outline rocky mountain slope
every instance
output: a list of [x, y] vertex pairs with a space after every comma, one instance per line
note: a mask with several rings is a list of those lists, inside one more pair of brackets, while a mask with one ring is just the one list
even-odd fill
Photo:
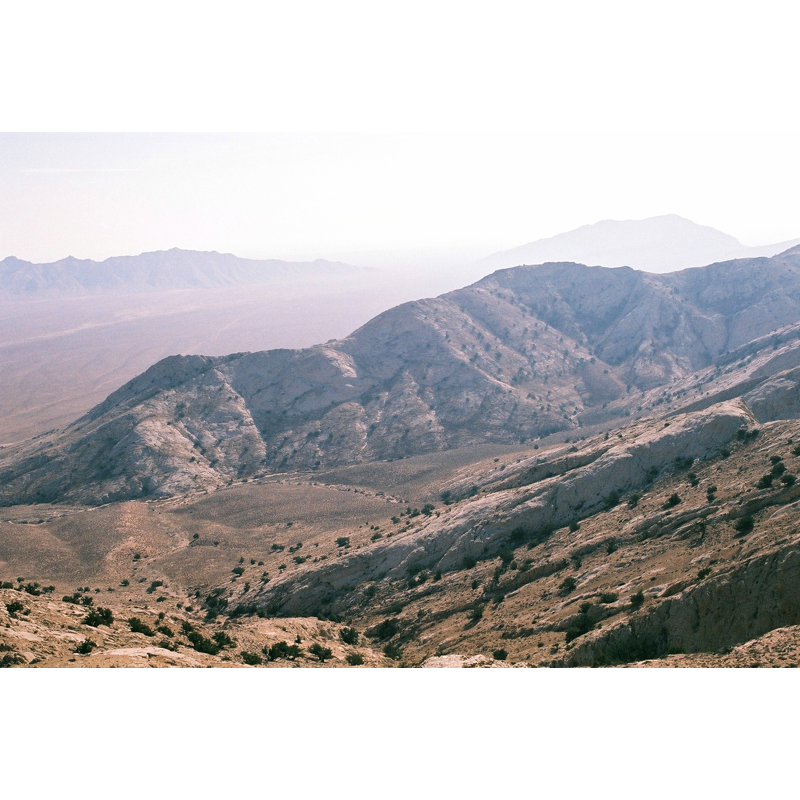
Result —
[[345, 339], [298, 351], [276, 350], [214, 358], [196, 356], [167, 358], [131, 381], [70, 427], [22, 447], [6, 448], [0, 467], [0, 499], [7, 503], [73, 500], [96, 503], [201, 490], [266, 473], [399, 458], [482, 443], [518, 444], [559, 433], [574, 438], [581, 430], [651, 413], [704, 406], [747, 393], [765, 420], [774, 397], [782, 409], [796, 388], [794, 368], [800, 365], [796, 324], [800, 317], [800, 247], [770, 259], [742, 260], [664, 275], [569, 264], [551, 264], [502, 270], [465, 289], [433, 299], [407, 303], [383, 313]]
[[478, 262], [485, 272], [525, 264], [538, 264], [550, 261], [569, 261], [610, 267], [627, 266], [646, 271], [660, 273], [740, 258], [770, 257], [799, 244], [800, 240], [753, 247], [743, 245], [735, 238], [707, 226], [702, 226], [676, 215], [672, 214], [640, 220], [606, 220], [491, 255]]
[[157, 251], [131, 256], [112, 257], [100, 262], [70, 257], [52, 263], [36, 264], [10, 256], [0, 261], [0, 298], [39, 298], [148, 292], [178, 289], [220, 288], [241, 285], [256, 285], [287, 281], [306, 281], [354, 278], [369, 272], [363, 268], [330, 261], [298, 262], [245, 259], [224, 253], [191, 251], [174, 248], [168, 251]]

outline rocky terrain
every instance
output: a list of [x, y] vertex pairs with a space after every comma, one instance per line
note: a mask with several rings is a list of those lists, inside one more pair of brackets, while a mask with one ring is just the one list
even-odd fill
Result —
[[663, 276], [562, 264], [504, 270], [456, 293], [391, 309], [343, 340], [305, 350], [171, 358], [152, 367], [68, 428], [2, 452], [0, 527], [0, 657], [5, 665], [394, 665], [440, 667], [669, 665], [796, 665], [799, 650], [800, 382], [799, 251], [772, 258], [718, 265]]
[[566, 435], [658, 411], [718, 401], [747, 391], [763, 393], [752, 400], [763, 415], [776, 392], [793, 392], [791, 374], [767, 386], [764, 381], [798, 365], [795, 324], [800, 317], [800, 248], [773, 258], [737, 261], [665, 275], [560, 263], [503, 270], [465, 289], [433, 299], [407, 303], [383, 313], [345, 339], [301, 350], [275, 350], [218, 357], [187, 356], [166, 358], [118, 390], [73, 425], [22, 446], [5, 448], [0, 466], [0, 500], [7, 502], [68, 501], [98, 503], [203, 490], [263, 474], [400, 458], [481, 443], [520, 444], [560, 432]]

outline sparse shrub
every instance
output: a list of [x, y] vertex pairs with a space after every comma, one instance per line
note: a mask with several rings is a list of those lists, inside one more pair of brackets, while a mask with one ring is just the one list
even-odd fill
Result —
[[352, 627], [343, 627], [339, 634], [342, 641], [346, 644], [353, 646], [357, 645], [359, 637], [358, 631]]
[[332, 658], [332, 649], [324, 647], [318, 643], [314, 643], [309, 648], [309, 653], [317, 657], [320, 662], [324, 663], [325, 660]]
[[251, 666], [255, 666], [259, 665], [263, 663], [263, 659], [259, 654], [246, 651], [242, 651], [240, 655], [244, 663]]
[[129, 586], [129, 581], [126, 577], [124, 580], [123, 578], [120, 584], [122, 587], [126, 587]]
[[687, 477], [689, 482], [692, 487], [695, 487], [699, 485], [699, 480], [694, 472], [690, 472]]
[[435, 573], [434, 572], [433, 581], [435, 582], [440, 581], [442, 578], [442, 574], [441, 569], [437, 569]]
[[42, 593], [38, 583], [29, 583], [21, 587], [23, 591], [33, 596], [40, 596]]
[[90, 654], [93, 649], [97, 646], [96, 643], [89, 639], [85, 639], [84, 641], [77, 646], [74, 652], [81, 655], [86, 655]]
[[348, 653], [345, 658], [348, 665], [353, 666], [359, 666], [364, 664], [364, 660], [363, 656], [359, 653]]
[[720, 452], [720, 455], [722, 459], [726, 459], [730, 457], [730, 450], [726, 448], [722, 448]]
[[462, 565], [463, 569], [471, 569], [475, 567], [477, 563], [477, 559], [471, 555], [465, 555], [462, 560]]
[[440, 499], [445, 505], [449, 505], [452, 501], [452, 494], [450, 490], [445, 490], [440, 493]]
[[577, 583], [575, 577], [569, 576], [563, 580], [559, 586], [559, 593], [563, 596], [568, 594], [575, 590]]
[[777, 455], [771, 455], [769, 459], [772, 464], [775, 465], [779, 463], [783, 460], [781, 456]]
[[336, 542], [337, 546], [341, 548], [346, 548], [350, 546], [350, 537], [337, 537]]
[[146, 590], [146, 593], [150, 594], [155, 593], [156, 589], [164, 585], [162, 580], [154, 580]]
[[238, 576], [242, 575], [245, 572], [244, 567], [240, 566], [237, 566], [232, 569], [232, 573]]
[[9, 614], [15, 614], [23, 610], [24, 606], [21, 602], [15, 600], [5, 604], [7, 610]]
[[785, 464], [781, 461], [780, 461], [773, 464], [773, 466], [771, 470], [771, 474], [775, 477], [779, 478], [786, 470]]
[[421, 513], [424, 515], [430, 516], [432, 513], [435, 507], [432, 503], [427, 503], [421, 508]]
[[580, 529], [580, 525], [577, 521], [573, 520], [569, 522], [569, 528], [570, 532], [574, 533], [578, 531]]
[[608, 510], [612, 509], [619, 504], [620, 500], [620, 496], [618, 491], [614, 490], [610, 493], [604, 498], [603, 503], [604, 507]]
[[771, 474], [764, 474], [759, 480], [756, 485], [756, 488], [763, 489], [770, 488], [774, 480], [774, 476]]
[[478, 579], [474, 579], [471, 584], [471, 588], [474, 590], [479, 588], [480, 584], [480, 582]]
[[269, 647], [265, 646], [262, 651], [269, 661], [274, 661], [284, 658], [288, 660], [294, 660], [302, 655], [302, 649], [296, 644], [291, 645], [285, 641], [281, 641], [275, 643]]
[[174, 637], [174, 632], [169, 626], [165, 625], [161, 625], [156, 628], [157, 631], [170, 638]]
[[639, 608], [644, 602], [645, 598], [642, 590], [639, 590], [638, 592], [632, 595], [630, 599], [631, 605], [635, 608]]
[[483, 616], [485, 609], [485, 605], [482, 603], [476, 603], [470, 611], [468, 617], [470, 621], [477, 623]]
[[745, 535], [751, 532], [754, 527], [754, 518], [750, 515], [745, 515], [736, 520], [733, 527], [739, 536]]
[[780, 478], [781, 482], [785, 484], [788, 488], [796, 483], [796, 476], [790, 473], [786, 472]]
[[365, 633], [369, 638], [373, 638], [382, 641], [388, 640], [398, 633], [399, 629], [398, 621], [394, 618], [390, 618], [383, 621]]
[[194, 650], [198, 652], [213, 655], [218, 655], [220, 648], [215, 642], [199, 633], [198, 631], [193, 630], [187, 634], [187, 638], [190, 642]]
[[500, 558], [503, 565], [506, 565], [513, 561], [514, 553], [509, 547], [504, 547], [500, 549], [498, 554]]
[[698, 570], [698, 580], [702, 580], [710, 575], [712, 571], [710, 567], [706, 567]]
[[375, 532], [371, 537], [371, 541], [377, 541], [382, 538], [383, 538], [383, 535], [379, 532]]
[[612, 592], [608, 591], [601, 594], [599, 599], [600, 603], [605, 604], [609, 604], [614, 602], [618, 599], [618, 595], [616, 592]]
[[663, 505], [664, 509], [672, 508], [676, 506], [681, 503], [681, 498], [677, 493], [673, 493], [666, 501]]
[[501, 648], [493, 651], [492, 655], [494, 659], [500, 661], [504, 661], [507, 659], [508, 653], [505, 649]]
[[792, 450], [792, 454], [796, 456], [800, 456], [800, 445], [796, 445]]
[[223, 631], [218, 631], [213, 634], [213, 639], [217, 645], [221, 648], [228, 647], [233, 647], [235, 643], [233, 639], [229, 635]]
[[612, 539], [608, 540], [606, 544], [606, 553], [609, 555], [613, 554], [618, 548], [616, 540], [612, 538]]
[[112, 612], [109, 608], [98, 607], [98, 608], [91, 610], [83, 620], [83, 624], [88, 626], [95, 627], [102, 625], [111, 626], [114, 620]]
[[390, 642], [385, 645], [383, 649], [383, 652], [386, 657], [392, 660], [399, 660], [402, 655], [402, 651], [400, 647], [395, 644]]
[[3, 581], [0, 585], [1, 590], [2, 589], [13, 589], [13, 583], [9, 581]]
[[133, 617], [128, 620], [131, 632], [136, 633], [140, 633], [146, 636], [151, 637], [155, 636], [155, 633], [151, 627], [136, 617]]

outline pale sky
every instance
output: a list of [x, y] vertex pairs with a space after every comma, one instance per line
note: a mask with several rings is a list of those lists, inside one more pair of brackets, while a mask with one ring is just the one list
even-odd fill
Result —
[[[437, 250], [453, 258], [484, 255], [605, 219], [635, 219], [672, 212], [733, 235], [749, 246], [800, 237], [800, 108], [797, 99], [796, 18], [786, 2], [669, 2], [478, 3], [410, 0], [398, 6], [358, 0], [248, 3], [231, 0], [224, 9], [191, 2], [141, 3], [13, 4], [5, 12], [0, 71], [5, 75], [0, 130], [53, 132], [0, 134], [0, 258], [11, 255], [40, 262], [70, 256], [96, 258], [174, 247], [229, 251], [245, 257], [356, 259], [363, 252]], [[274, 131], [242, 134], [61, 134], [57, 131], [207, 130]]]
[[3, 134], [0, 138], [0, 257], [12, 255], [37, 262], [71, 256], [96, 259], [172, 247], [233, 252], [243, 257], [346, 258], [363, 251], [430, 248], [490, 253], [607, 218], [635, 219], [672, 212], [732, 234], [749, 246], [800, 237], [800, 161], [795, 134], [590, 133], [440, 134]]

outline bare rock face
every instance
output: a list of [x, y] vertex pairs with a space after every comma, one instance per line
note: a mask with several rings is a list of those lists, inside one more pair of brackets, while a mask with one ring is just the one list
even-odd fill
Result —
[[[629, 415], [648, 389], [683, 382], [730, 351], [800, 319], [800, 247], [771, 259], [743, 260], [665, 275], [569, 264], [548, 264], [500, 271], [465, 289], [433, 299], [407, 303], [383, 313], [345, 339], [298, 351], [278, 350], [214, 358], [176, 356], [163, 360], [124, 386], [74, 424], [11, 453], [0, 463], [0, 503], [70, 500], [94, 503], [207, 489], [267, 471], [312, 470], [344, 464], [396, 459], [477, 443], [512, 444]], [[789, 385], [774, 384], [751, 398], [764, 419], [796, 412]], [[716, 399], [705, 390], [705, 405], [745, 393], [787, 366], [764, 364], [764, 374]], [[712, 388], [731, 370], [711, 374]]]
[[800, 417], [800, 384], [786, 376], [766, 381], [751, 391], [744, 395], [744, 399], [753, 412], [756, 418], [762, 423], [779, 419], [794, 419]]
[[610, 447], [600, 447], [588, 456], [589, 462], [561, 475], [511, 489], [497, 491], [458, 506], [416, 530], [377, 543], [340, 562], [303, 573], [296, 581], [276, 582], [252, 596], [253, 602], [276, 606], [291, 612], [318, 609], [325, 599], [338, 594], [346, 605], [346, 588], [385, 576], [402, 576], [412, 567], [446, 571], [459, 568], [466, 558], [476, 559], [491, 556], [516, 536], [533, 538], [619, 502], [623, 492], [630, 492], [648, 485], [659, 474], [674, 467], [676, 461], [713, 458], [740, 432], [751, 428], [756, 421], [743, 402], [734, 401], [672, 419], [668, 424], [660, 421], [625, 431], [621, 442]]

